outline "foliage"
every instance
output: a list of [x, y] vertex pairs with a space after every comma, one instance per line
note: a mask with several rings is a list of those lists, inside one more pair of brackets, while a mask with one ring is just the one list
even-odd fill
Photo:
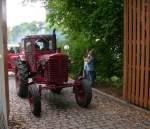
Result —
[[14, 26], [13, 28], [8, 30], [8, 43], [15, 43], [20, 41], [21, 39], [22, 38], [27, 35], [36, 34], [41, 33], [43, 29], [44, 23], [42, 22], [32, 22], [30, 23], [23, 23], [19, 25]]
[[[52, 34], [53, 30], [54, 29], [50, 29], [46, 27], [45, 23], [41, 22], [34, 22], [36, 21], [29, 23], [23, 23], [19, 25], [14, 26], [11, 30], [9, 27], [8, 32], [8, 43], [16, 43], [20, 42], [22, 38], [28, 35], [43, 34]], [[64, 41], [64, 36], [60, 33], [62, 32], [58, 31], [56, 32], [57, 36], [57, 40], [58, 44], [59, 44]]]
[[97, 70], [97, 74], [104, 78], [109, 78], [115, 75], [121, 78], [122, 74], [122, 66], [123, 44], [123, 0], [67, 0], [46, 0], [45, 2], [48, 13], [47, 17], [47, 21], [49, 25], [61, 28], [67, 36], [67, 42], [70, 46], [69, 53], [74, 64], [72, 68], [74, 74], [78, 68], [82, 68], [83, 63], [82, 59], [85, 49], [89, 47], [94, 49], [97, 62], [96, 68]]
[[123, 0], [66, 0], [46, 0], [45, 2], [48, 13], [47, 17], [47, 21], [50, 26], [54, 26], [58, 27], [59, 26], [67, 36], [67, 41], [70, 45], [72, 49], [69, 49], [69, 53], [74, 64], [72, 68], [74, 73], [77, 69], [82, 67], [83, 62], [82, 61], [82, 57], [83, 53], [87, 47], [95, 48], [94, 49], [97, 62], [96, 69], [97, 67], [97, 74], [104, 78], [109, 78], [115, 75], [121, 78], [122, 74], [122, 70], [123, 40]]
[[111, 76], [116, 76], [122, 79], [122, 71], [123, 49], [123, 0], [67, 0], [44, 0], [44, 4], [47, 11], [47, 22], [50, 27], [55, 27], [61, 29], [66, 36], [66, 40], [64, 44], [70, 44], [69, 54], [73, 63], [72, 68], [72, 72], [74, 75], [77, 71], [77, 69], [81, 69], [83, 65], [83, 61], [82, 57], [86, 48], [94, 48], [95, 56], [97, 61], [96, 66], [97, 76], [101, 78], [110, 80]]

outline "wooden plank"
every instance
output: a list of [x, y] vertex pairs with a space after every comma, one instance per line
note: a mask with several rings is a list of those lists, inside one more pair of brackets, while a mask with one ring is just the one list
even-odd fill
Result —
[[[148, 109], [150, 109], [150, 75], [149, 73], [148, 83], [149, 87], [147, 88], [149, 88], [148, 101]], [[150, 65], [150, 62], [149, 63]], [[150, 71], [149, 72], [150, 74]]]
[[128, 27], [129, 23], [128, 25], [129, 21], [128, 23], [129, 18], [128, 17], [128, 13], [129, 5], [128, 0], [124, 0], [124, 73], [123, 88], [123, 97], [126, 101], [127, 97], [128, 83], [127, 74], [128, 76], [128, 66], [127, 68], [128, 62], [128, 31], [129, 25]]
[[132, 62], [133, 66], [132, 71], [132, 83], [131, 98], [131, 102], [134, 103], [135, 97], [135, 85], [136, 85], [135, 81], [135, 77], [136, 71], [135, 72], [136, 68], [135, 69], [136, 65], [136, 0], [133, 0], [133, 47], [132, 56], [133, 54], [132, 58]]
[[145, 64], [146, 62], [145, 66], [146, 68], [145, 72], [146, 70], [145, 75], [145, 81], [144, 96], [144, 107], [147, 108], [148, 106], [148, 101], [149, 87], [148, 88], [149, 84], [148, 85], [149, 72], [148, 68], [149, 66], [149, 61], [150, 57], [149, 59], [150, 49], [149, 51], [150, 47], [149, 45], [150, 39], [149, 35], [150, 37], [150, 11], [149, 13], [150, 9], [150, 5], [149, 7], [150, 3], [150, 0], [147, 1], [146, 17], [146, 59]]
[[133, 35], [132, 30], [132, 24], [133, 26], [132, 17], [133, 17], [132, 12], [132, 8], [133, 0], [130, 0], [129, 3], [129, 72], [128, 81], [129, 79], [128, 86], [128, 100], [131, 101], [131, 94], [132, 80], [132, 67], [131, 69], [132, 61], [132, 33]]
[[145, 59], [145, 0], [142, 0], [142, 43], [141, 48], [142, 46], [141, 53], [141, 69], [142, 67], [141, 71], [141, 75], [140, 90], [140, 104], [139, 102], [140, 106], [143, 106], [144, 100], [143, 101], [144, 95], [144, 84], [145, 86], [144, 79], [144, 67], [145, 63], [144, 65]]
[[[148, 89], [149, 93], [148, 97], [149, 95], [148, 100], [148, 109], [150, 109], [150, 69], [149, 71], [148, 74], [149, 72], [148, 79], [148, 85], [149, 91]], [[150, 25], [150, 0], [148, 0], [148, 21], [149, 27]], [[150, 39], [148, 39], [149, 53], [149, 57], [150, 55]], [[148, 37], [150, 37], [150, 27], [148, 29]], [[149, 58], [149, 69], [150, 67], [150, 56]]]
[[140, 88], [139, 90], [140, 84], [140, 47], [141, 37], [140, 39], [141, 35], [140, 31], [141, 31], [140, 25], [141, 15], [140, 16], [141, 10], [141, 0], [137, 0], [137, 55], [136, 53], [137, 61], [136, 59], [137, 63], [136, 61], [137, 66], [136, 75], [136, 91], [135, 100], [135, 104], [137, 104], [138, 106], [139, 100], [139, 96]]

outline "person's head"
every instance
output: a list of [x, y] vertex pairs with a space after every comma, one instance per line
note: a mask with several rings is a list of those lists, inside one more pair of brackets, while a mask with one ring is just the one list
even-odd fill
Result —
[[90, 49], [88, 53], [88, 54], [92, 56], [93, 54], [93, 49]]
[[91, 49], [87, 48], [86, 51], [86, 53], [89, 53], [89, 50]]

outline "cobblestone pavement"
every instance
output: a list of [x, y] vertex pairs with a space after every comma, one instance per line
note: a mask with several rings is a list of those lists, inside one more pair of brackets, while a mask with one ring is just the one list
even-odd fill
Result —
[[52, 94], [50, 91], [43, 91], [42, 96], [42, 114], [40, 118], [37, 118], [32, 115], [27, 99], [21, 99], [16, 95], [14, 78], [10, 76], [9, 80], [10, 88], [10, 106], [11, 108], [9, 122], [10, 126], [9, 129], [150, 129], [150, 114], [143, 112], [115, 101], [110, 98], [104, 96], [95, 92], [93, 92], [93, 97], [91, 105], [86, 109], [81, 108], [76, 104], [75, 100], [74, 95], [71, 90], [67, 89], [63, 89], [62, 93], [59, 95]]

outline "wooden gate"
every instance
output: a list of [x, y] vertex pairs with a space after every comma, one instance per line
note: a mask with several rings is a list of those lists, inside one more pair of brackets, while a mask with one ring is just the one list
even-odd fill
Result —
[[124, 0], [125, 4], [124, 5], [124, 52], [124, 87], [123, 91], [124, 99], [141, 107], [145, 108], [150, 109], [150, 0]]

